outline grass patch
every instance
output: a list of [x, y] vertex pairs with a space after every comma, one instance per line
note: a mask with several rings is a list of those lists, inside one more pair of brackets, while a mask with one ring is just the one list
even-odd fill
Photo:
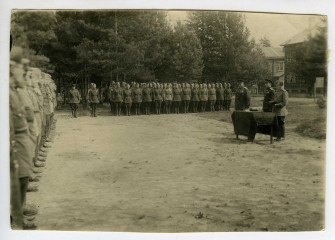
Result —
[[312, 120], [308, 120], [301, 123], [296, 127], [295, 131], [303, 136], [305, 136], [320, 139], [326, 139], [326, 118], [324, 117], [319, 117], [317, 118]]

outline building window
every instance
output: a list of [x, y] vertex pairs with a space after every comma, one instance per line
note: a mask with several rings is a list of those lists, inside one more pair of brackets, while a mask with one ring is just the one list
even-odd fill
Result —
[[286, 78], [287, 83], [296, 83], [296, 78], [295, 74], [288, 74]]
[[286, 56], [286, 60], [289, 64], [292, 60], [292, 53], [290, 52], [289, 53], [288, 52]]
[[280, 72], [284, 71], [284, 62], [278, 62], [277, 65], [277, 71]]

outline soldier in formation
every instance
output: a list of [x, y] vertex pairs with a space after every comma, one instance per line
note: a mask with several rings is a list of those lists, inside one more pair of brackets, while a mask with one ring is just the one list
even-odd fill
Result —
[[97, 107], [98, 103], [99, 105], [100, 99], [99, 91], [100, 90], [96, 89], [96, 85], [97, 84], [93, 83], [91, 88], [88, 93], [88, 103], [90, 104], [91, 110], [91, 117], [97, 117], [96, 111]]
[[21, 58], [20, 51], [12, 53], [10, 65], [10, 81], [9, 100], [10, 106], [9, 111], [10, 121], [10, 150], [11, 196], [11, 220], [13, 229], [27, 229], [36, 228], [34, 221], [34, 216], [37, 212], [36, 206], [26, 203], [26, 195], [27, 191], [38, 191], [38, 187], [32, 183], [39, 180], [39, 175], [42, 171], [41, 167], [45, 167], [45, 156], [51, 140], [50, 131], [53, 125], [53, 112], [56, 105], [56, 87], [52, 80], [50, 75], [42, 72], [37, 68], [33, 68], [29, 67], [29, 60]]

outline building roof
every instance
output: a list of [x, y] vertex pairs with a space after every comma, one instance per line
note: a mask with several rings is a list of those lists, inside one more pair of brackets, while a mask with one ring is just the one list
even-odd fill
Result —
[[315, 27], [310, 29], [306, 29], [302, 32], [294, 36], [288, 40], [282, 43], [281, 46], [284, 46], [294, 44], [301, 43], [307, 41], [309, 36], [315, 36], [318, 32], [318, 26]]
[[262, 50], [266, 58], [273, 59], [273, 58], [277, 59], [281, 59], [280, 58], [284, 59], [284, 55], [283, 48], [281, 47], [277, 48], [273, 47], [262, 47]]

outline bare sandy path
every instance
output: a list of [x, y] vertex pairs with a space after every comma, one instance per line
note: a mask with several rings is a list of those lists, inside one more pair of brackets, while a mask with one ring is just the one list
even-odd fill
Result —
[[288, 133], [286, 141], [270, 145], [268, 136], [257, 135], [255, 144], [245, 144], [245, 138], [239, 141], [234, 139], [233, 128], [231, 124], [190, 114], [186, 115], [161, 115], [121, 117], [101, 116], [94, 118], [83, 116], [76, 119], [69, 118], [68, 113], [59, 113], [55, 116], [58, 119], [54, 143], [49, 152], [37, 193], [28, 193], [28, 201], [37, 203], [39, 210], [36, 220], [39, 229], [46, 230], [128, 231], [143, 232], [257, 231], [282, 231], [319, 230], [323, 228], [324, 190], [325, 141], [306, 139], [293, 133]]

